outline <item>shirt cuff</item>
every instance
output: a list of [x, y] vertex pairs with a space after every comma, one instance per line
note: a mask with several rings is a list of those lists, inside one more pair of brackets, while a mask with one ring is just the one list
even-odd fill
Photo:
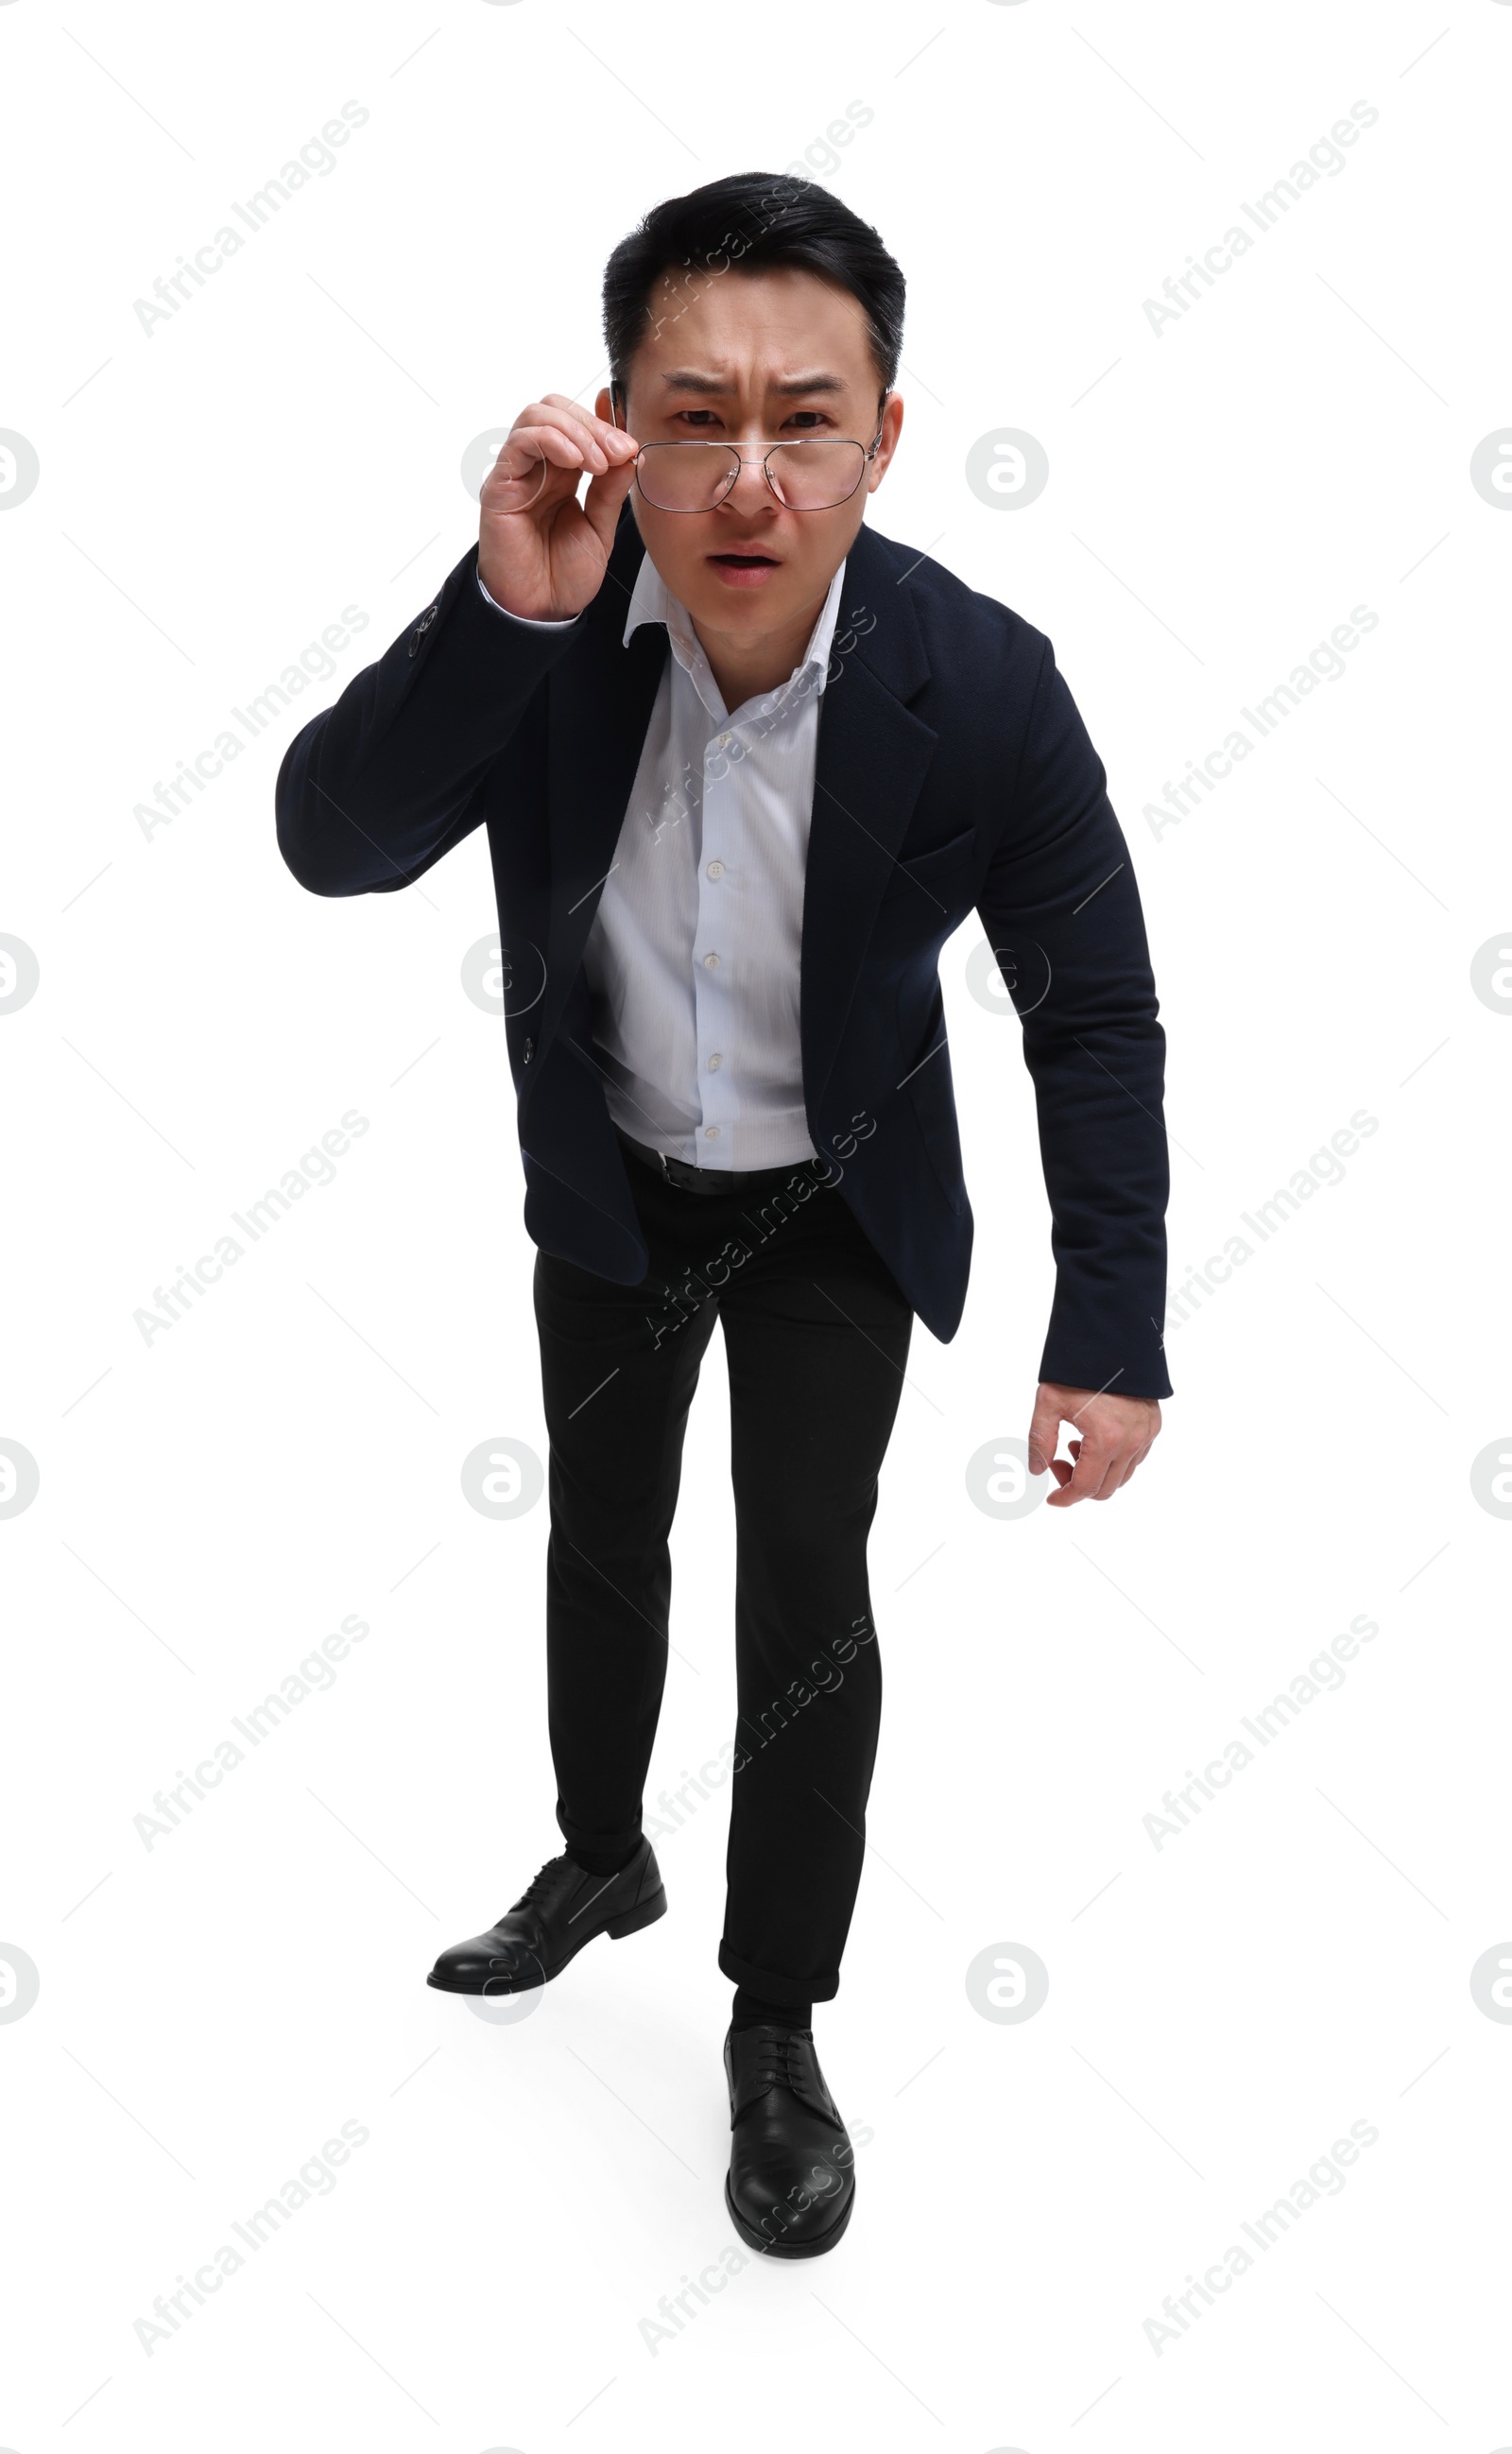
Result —
[[480, 593], [487, 604], [512, 621], [518, 621], [528, 627], [555, 630], [569, 627], [580, 617], [576, 615], [563, 620], [554, 619], [550, 620], [516, 615], [497, 604], [487, 590], [478, 573], [477, 577]]

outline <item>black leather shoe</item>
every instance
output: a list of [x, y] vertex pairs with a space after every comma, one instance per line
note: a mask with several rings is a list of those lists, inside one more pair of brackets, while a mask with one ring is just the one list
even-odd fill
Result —
[[778, 2257], [802, 2258], [827, 2252], [846, 2230], [854, 2204], [854, 2153], [843, 2121], [822, 2075], [810, 2030], [764, 2023], [727, 2033], [724, 2050], [731, 2110], [731, 2162], [726, 2185], [726, 2204], [741, 2239], [757, 2251]]
[[488, 1931], [443, 1951], [427, 1981], [439, 1990], [497, 1997], [538, 1987], [552, 1980], [588, 1941], [604, 1931], [616, 1940], [634, 1933], [666, 1914], [665, 1887], [649, 1840], [644, 1838], [627, 1866], [608, 1878], [586, 1872], [566, 1854], [547, 1861], [517, 1902]]

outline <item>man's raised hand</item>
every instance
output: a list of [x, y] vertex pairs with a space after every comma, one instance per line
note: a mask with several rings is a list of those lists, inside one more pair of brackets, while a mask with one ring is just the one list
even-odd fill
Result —
[[[508, 613], [534, 619], [570, 619], [593, 599], [603, 580], [638, 447], [634, 438], [560, 393], [528, 404], [516, 419], [481, 491], [479, 573], [490, 596]], [[590, 476], [586, 498], [580, 505], [576, 491], [585, 472]]]

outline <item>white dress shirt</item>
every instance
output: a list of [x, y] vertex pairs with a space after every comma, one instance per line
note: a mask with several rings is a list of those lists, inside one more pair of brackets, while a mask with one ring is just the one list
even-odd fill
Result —
[[688, 615], [646, 554], [632, 593], [623, 640], [647, 620], [665, 622], [671, 642], [609, 873], [584, 951], [596, 1049], [612, 1119], [637, 1140], [701, 1168], [749, 1169], [785, 1165], [815, 1156], [806, 1121], [799, 1030], [800, 952], [805, 878], [820, 714], [846, 568], [837, 570], [802, 660], [786, 682], [728, 712]]

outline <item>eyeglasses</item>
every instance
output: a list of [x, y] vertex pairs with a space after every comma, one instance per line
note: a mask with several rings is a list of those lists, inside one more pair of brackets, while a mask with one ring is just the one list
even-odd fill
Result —
[[[768, 488], [782, 506], [800, 512], [838, 507], [855, 494], [880, 447], [885, 420], [880, 422], [869, 448], [851, 438], [810, 436], [763, 447], [748, 462], [737, 445], [697, 438], [640, 446], [633, 464], [636, 483], [644, 500], [655, 508], [676, 513], [704, 513], [718, 507], [733, 492], [745, 465], [760, 465]], [[618, 427], [617, 381], [611, 377], [609, 390], [611, 421]]]
[[737, 445], [698, 439], [643, 445], [634, 462], [637, 486], [647, 503], [667, 512], [699, 513], [715, 509], [734, 490], [744, 465], [761, 465], [768, 486], [783, 507], [805, 512], [837, 507], [856, 492], [880, 446], [881, 427], [869, 450], [852, 438], [812, 437], [768, 446], [747, 464]]

